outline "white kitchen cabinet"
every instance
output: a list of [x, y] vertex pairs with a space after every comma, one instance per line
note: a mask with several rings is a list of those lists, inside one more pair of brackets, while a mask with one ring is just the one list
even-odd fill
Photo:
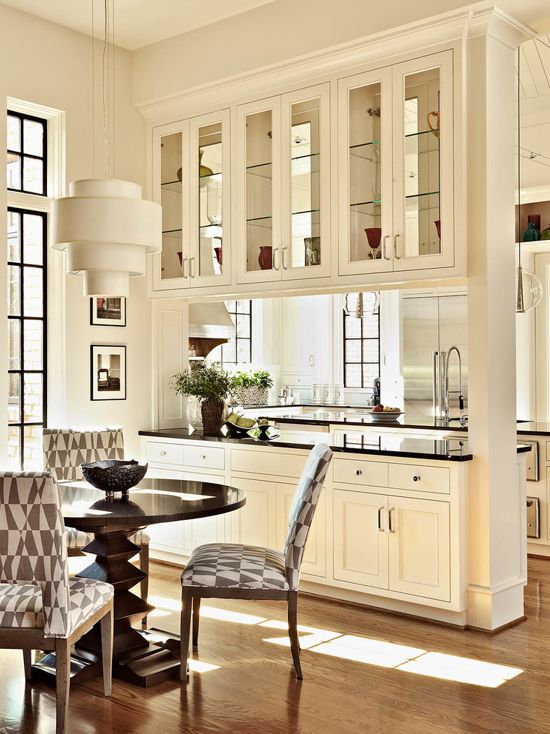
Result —
[[[309, 532], [302, 565], [302, 573], [314, 576], [326, 577], [326, 495], [321, 494], [312, 524]], [[283, 550], [288, 530], [290, 509], [296, 490], [296, 484], [290, 484], [276, 483], [276, 509], [277, 549]]]
[[453, 51], [449, 50], [338, 80], [338, 103], [340, 119], [338, 165], [340, 230], [339, 268], [340, 275], [351, 275], [451, 267], [454, 263], [454, 196]]
[[237, 221], [237, 278], [239, 283], [258, 283], [272, 281], [307, 279], [329, 276], [331, 267], [329, 245], [330, 217], [330, 85], [326, 83], [237, 107], [236, 183]]
[[450, 503], [417, 498], [400, 497], [334, 488], [333, 492], [334, 544], [334, 579], [431, 599], [449, 601], [451, 592], [450, 579], [451, 552], [450, 541]]
[[159, 292], [228, 285], [231, 280], [230, 257], [230, 115], [228, 108], [213, 113], [190, 118], [177, 123], [159, 126], [153, 130], [153, 165], [154, 199], [162, 205], [162, 251], [152, 257], [152, 291]]
[[450, 512], [449, 503], [422, 499], [391, 496], [389, 500], [389, 531], [387, 535], [389, 547], [389, 586], [391, 590], [444, 601], [450, 601]]
[[276, 500], [277, 486], [276, 482], [233, 476], [230, 485], [243, 490], [246, 494], [246, 503], [241, 509], [234, 513], [232, 518], [233, 538], [235, 542], [264, 547], [277, 548], [276, 517]]
[[387, 499], [384, 495], [346, 490], [335, 488], [333, 492], [334, 575], [335, 579], [377, 588], [388, 589]]

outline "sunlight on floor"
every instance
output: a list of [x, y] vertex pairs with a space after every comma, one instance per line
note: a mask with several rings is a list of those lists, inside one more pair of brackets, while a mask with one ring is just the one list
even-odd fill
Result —
[[400, 666], [400, 670], [441, 679], [493, 688], [498, 687], [507, 681], [523, 673], [522, 669], [439, 653], [429, 652]]
[[[496, 688], [525, 672], [520, 668], [430, 651], [392, 642], [353, 635], [345, 635], [340, 632], [299, 625], [298, 630], [301, 648], [310, 652], [346, 660], [459, 683], [491, 688]], [[201, 617], [219, 621], [243, 625], [249, 625], [284, 632], [288, 631], [287, 622], [201, 604]], [[149, 600], [158, 608], [149, 615], [155, 617], [165, 617], [174, 612], [179, 614], [181, 607], [179, 600], [154, 595]], [[197, 672], [206, 672], [220, 667], [194, 660], [190, 661], [191, 669]], [[265, 638], [264, 642], [289, 647], [290, 643], [288, 635]]]
[[195, 659], [189, 659], [189, 668], [191, 671], [200, 673], [211, 672], [209, 671], [220, 669], [220, 666], [211, 664]]

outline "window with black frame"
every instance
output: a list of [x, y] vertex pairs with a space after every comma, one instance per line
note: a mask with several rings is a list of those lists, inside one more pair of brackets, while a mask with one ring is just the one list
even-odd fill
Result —
[[252, 300], [225, 301], [226, 307], [234, 325], [234, 333], [229, 339], [227, 343], [216, 348], [208, 358], [219, 362], [224, 366], [244, 364], [252, 363]]
[[374, 312], [366, 312], [361, 318], [347, 313], [343, 309], [343, 352], [344, 384], [345, 388], [373, 388], [375, 379], [380, 376], [380, 310], [378, 306]]
[[[7, 261], [8, 375], [8, 404], [7, 408], [8, 428], [7, 457], [8, 465], [14, 469], [39, 469], [42, 465], [42, 429], [46, 422], [47, 390], [46, 358], [47, 354], [47, 254], [48, 201], [44, 202], [47, 191], [47, 121], [10, 111], [7, 115], [7, 185], [8, 193], [7, 230]], [[12, 197], [10, 191], [22, 192], [24, 196]], [[20, 204], [24, 197], [25, 205]]]
[[46, 213], [9, 207], [8, 212], [8, 230], [7, 234], [8, 256], [8, 331], [9, 335], [8, 368], [8, 458], [10, 465], [19, 468], [28, 468], [40, 466], [42, 450], [42, 428], [45, 422], [46, 404], [46, 259], [47, 219]]
[[7, 186], [8, 190], [43, 196], [47, 196], [47, 124], [46, 120], [16, 112], [9, 111], [7, 117]]

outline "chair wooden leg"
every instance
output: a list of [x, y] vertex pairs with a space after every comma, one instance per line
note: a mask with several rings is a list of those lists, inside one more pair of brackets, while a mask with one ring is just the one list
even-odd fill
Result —
[[[146, 574], [146, 575], [140, 583], [141, 597], [144, 601], [147, 601], [149, 580], [149, 545], [142, 545], [139, 557], [140, 570]], [[146, 615], [141, 621], [142, 629], [147, 629], [148, 620]]]
[[112, 605], [109, 612], [103, 616], [100, 622], [101, 632], [102, 662], [104, 691], [104, 696], [110, 696], [112, 691], [112, 676], [113, 654], [113, 625], [114, 621]]
[[25, 680], [30, 681], [32, 676], [31, 669], [32, 660], [31, 662], [32, 650], [23, 650], [23, 658], [24, 664]]
[[187, 682], [187, 671], [189, 648], [190, 628], [191, 624], [192, 602], [192, 594], [189, 588], [183, 587], [182, 592], [181, 628], [180, 634], [181, 642], [180, 665], [180, 680]]
[[297, 591], [289, 591], [288, 598], [288, 619], [289, 633], [292, 655], [297, 679], [302, 681], [303, 677], [300, 660], [300, 649], [299, 638], [297, 628]]
[[55, 648], [56, 658], [56, 734], [64, 734], [68, 708], [70, 681], [70, 646], [67, 638], [60, 638], [56, 640]]
[[198, 645], [199, 628], [200, 620], [200, 611], [201, 599], [198, 595], [193, 598], [193, 621], [192, 626], [193, 630], [192, 641], [193, 647], [197, 647]]

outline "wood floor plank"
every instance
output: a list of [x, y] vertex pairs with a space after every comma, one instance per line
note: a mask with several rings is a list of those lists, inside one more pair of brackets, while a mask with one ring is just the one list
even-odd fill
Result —
[[[191, 671], [188, 686], [171, 681], [147, 690], [114, 679], [112, 697], [104, 699], [101, 678], [71, 689], [67, 734], [103, 734], [110, 731], [125, 734], [275, 734], [348, 734], [352, 732], [375, 732], [379, 734], [550, 734], [550, 560], [530, 558], [526, 605], [527, 620], [493, 636], [473, 631], [463, 631], [301, 595], [299, 602], [299, 625], [322, 630], [313, 648], [302, 650], [303, 683], [296, 680], [289, 647], [266, 640], [286, 638], [289, 633], [261, 622], [286, 622], [286, 604], [275, 602], [240, 602], [204, 599], [198, 650], [192, 652], [190, 661], [213, 667], [202, 672]], [[365, 648], [364, 639], [521, 669], [521, 673], [496, 689], [419, 675], [398, 668], [373, 664], [371, 651], [366, 652], [368, 663], [316, 652], [324, 638], [341, 641], [343, 636], [359, 637], [351, 649]], [[20, 651], [0, 651], [0, 734], [48, 734], [54, 731], [55, 699], [53, 691], [40, 683], [25, 687], [23, 657]], [[149, 626], [178, 633], [180, 589], [178, 569], [153, 563], [149, 596], [158, 599], [158, 611], [150, 616]], [[252, 616], [253, 625], [214, 617], [229, 612]], [[303, 646], [309, 645], [307, 633], [300, 632]]]

